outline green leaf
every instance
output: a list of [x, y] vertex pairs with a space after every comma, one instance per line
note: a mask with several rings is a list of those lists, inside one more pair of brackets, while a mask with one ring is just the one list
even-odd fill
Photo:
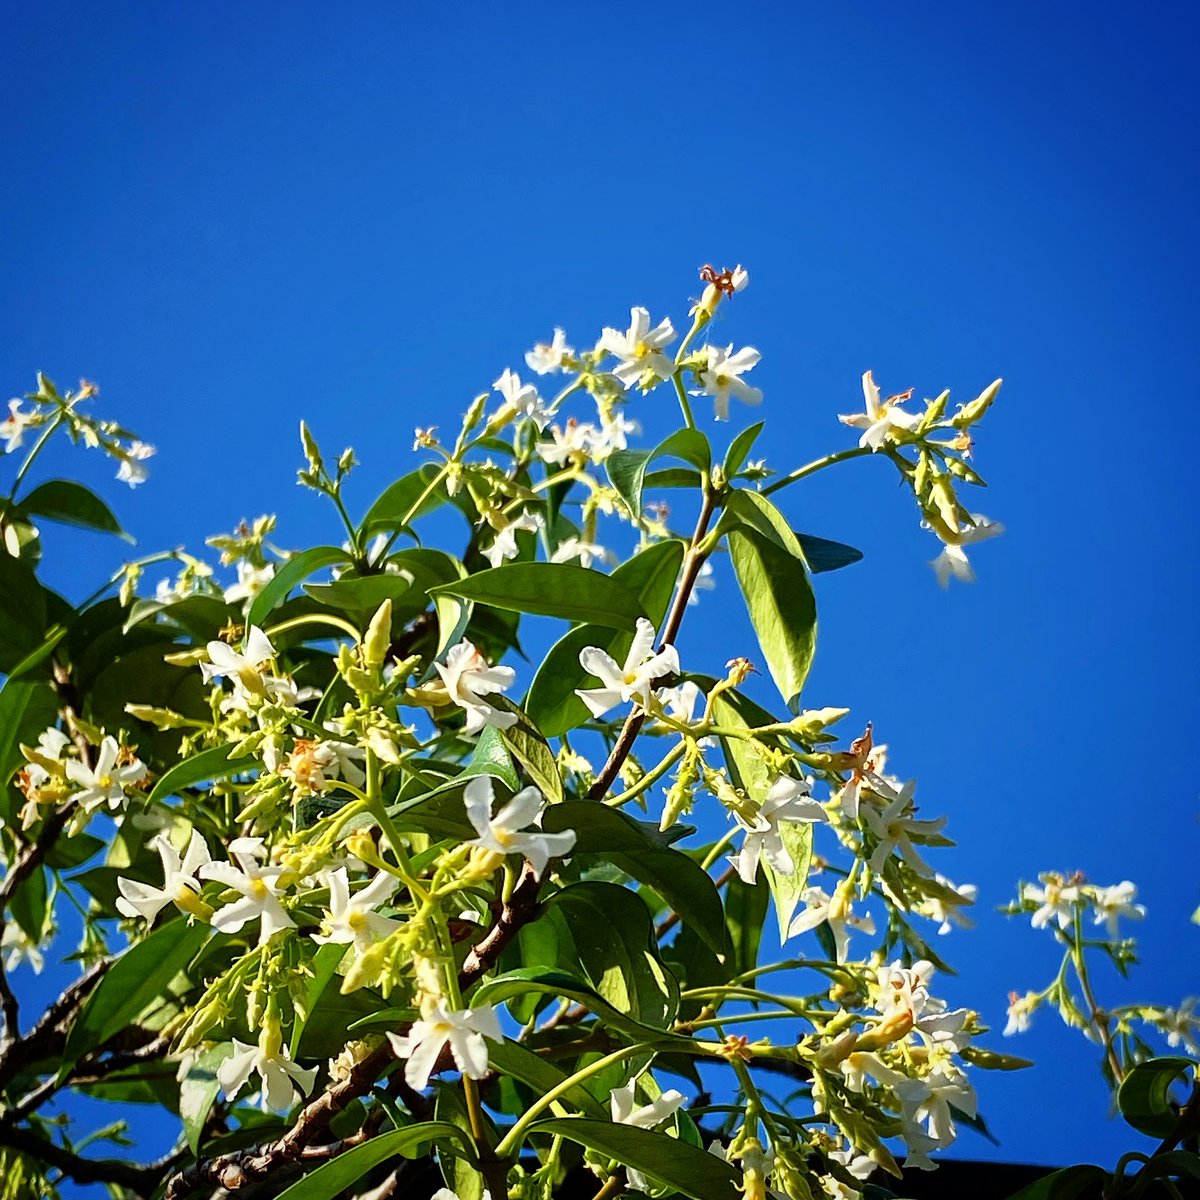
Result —
[[22, 743], [34, 744], [41, 733], [56, 722], [58, 714], [58, 700], [53, 690], [47, 684], [8, 678], [0, 691], [0, 786], [6, 784], [25, 760], [19, 748]]
[[384, 1133], [332, 1159], [279, 1194], [278, 1200], [333, 1200], [376, 1166], [396, 1156], [415, 1158], [433, 1141], [453, 1140], [469, 1148], [465, 1133], [456, 1126], [445, 1122], [423, 1122]]
[[292, 590], [315, 572], [323, 567], [348, 563], [350, 559], [347, 551], [334, 547], [313, 547], [289, 558], [276, 572], [272, 578], [254, 598], [246, 615], [246, 625], [263, 626], [269, 613], [289, 595]]
[[87, 487], [71, 480], [50, 480], [40, 485], [19, 503], [18, 507], [24, 513], [40, 515], [64, 524], [115, 534], [129, 541], [134, 541], [123, 529], [107, 504]]
[[111, 964], [95, 989], [90, 995], [70, 1028], [64, 1052], [64, 1066], [72, 1064], [125, 1028], [163, 995], [174, 977], [185, 968], [204, 943], [209, 933], [208, 927], [200, 923], [189, 925], [183, 917], [171, 920], [132, 946]]
[[[617, 631], [592, 624], [572, 629], [551, 648], [536, 675], [524, 706], [529, 716], [546, 737], [556, 737], [586, 721], [590, 714], [585, 704], [575, 694], [575, 689], [585, 686], [588, 679], [579, 662], [580, 651], [589, 646], [596, 646], [622, 662], [634, 638], [631, 631]], [[647, 616], [657, 627], [664, 617], [672, 596], [684, 552], [683, 543], [677, 540], [668, 540], [650, 546], [616, 569], [610, 577], [636, 596]]]
[[7, 674], [28, 655], [43, 644], [46, 626], [46, 593], [31, 569], [22, 562], [5, 553], [0, 555], [0, 673]]
[[421, 609], [426, 604], [426, 590], [414, 572], [408, 571], [402, 574], [388, 574], [339, 579], [330, 583], [304, 585], [304, 591], [321, 605], [367, 618], [376, 611], [385, 600], [391, 600], [394, 606]]
[[[684, 429], [677, 431], [651, 450], [614, 450], [605, 461], [605, 469], [611, 483], [636, 519], [642, 515], [642, 494], [645, 484], [647, 468], [655, 460], [662, 457], [676, 457], [692, 464], [706, 476], [711, 467], [711, 450], [707, 438], [698, 430]], [[688, 472], [692, 480], [698, 483], [700, 478]]]
[[1170, 1105], [1171, 1088], [1176, 1080], [1197, 1069], [1196, 1060], [1180, 1056], [1162, 1056], [1137, 1064], [1126, 1076], [1119, 1088], [1117, 1099], [1118, 1107], [1125, 1120], [1138, 1131], [1154, 1138], [1163, 1138], [1174, 1129], [1178, 1121], [1178, 1111]]
[[497, 779], [514, 792], [520, 788], [520, 781], [500, 730], [486, 725], [482, 730], [470, 759], [454, 782], [456, 783], [477, 775], [487, 775]]
[[768, 888], [759, 884], [749, 885], [735, 874], [726, 886], [725, 913], [733, 953], [727, 963], [733, 975], [740, 975], [752, 970], [757, 966], [759, 946], [770, 894]]
[[52, 655], [59, 645], [70, 633], [65, 625], [59, 625], [48, 630], [43, 642], [12, 667], [8, 674], [9, 679], [17, 679], [28, 674]]
[[575, 622], [586, 622], [617, 630], [631, 629], [645, 612], [637, 597], [613, 577], [594, 570], [567, 563], [515, 562], [496, 568], [489, 568], [461, 580], [444, 584], [435, 589], [435, 594], [447, 593], [498, 609], [561, 618]]
[[308, 1051], [303, 1046], [304, 1032], [307, 1024], [345, 955], [347, 947], [345, 943], [327, 943], [320, 946], [308, 964], [309, 976], [305, 992], [303, 1013], [297, 1008], [290, 1044], [295, 1058]]
[[[507, 1040], [500, 1044], [490, 1043], [489, 1048], [489, 1066], [503, 1075], [511, 1076], [532, 1088], [537, 1094], [544, 1095], [570, 1077], [549, 1061], [518, 1043]], [[564, 1093], [564, 1099], [594, 1117], [602, 1119], [607, 1115], [603, 1107], [581, 1082]]]
[[229, 756], [230, 746], [218, 746], [200, 752], [170, 768], [156, 782], [148, 798], [149, 804], [178, 793], [182, 789], [198, 783], [222, 779], [256, 767], [258, 763], [256, 759], [249, 757], [231, 760]]
[[26, 876], [16, 888], [10, 900], [10, 912], [17, 925], [33, 943], [39, 945], [43, 942], [47, 899], [46, 873], [39, 865]]
[[695, 1200], [739, 1200], [741, 1175], [727, 1163], [706, 1151], [677, 1138], [632, 1126], [580, 1117], [562, 1117], [536, 1122], [528, 1133], [560, 1136], [613, 1159], [650, 1177], [665, 1187], [673, 1189]]
[[566, 801], [547, 809], [541, 826], [549, 833], [570, 829], [578, 836], [572, 855], [597, 854], [626, 874], [659, 893], [663, 898], [715, 953], [722, 954], [728, 949], [724, 926], [724, 912], [720, 896], [710, 876], [688, 854], [669, 848], [665, 836], [655, 826], [637, 821], [619, 810], [591, 801]]
[[552, 804], [556, 804], [563, 799], [563, 787], [555, 756], [544, 737], [521, 709], [505, 697], [498, 695], [489, 696], [489, 704], [518, 716], [516, 723], [501, 731], [502, 738], [512, 754], [522, 766], [532, 782]]
[[730, 555], [749, 615], [773, 678], [790, 709], [796, 713], [799, 708], [799, 698], [814, 655], [817, 625], [815, 602], [803, 562], [759, 532], [748, 528], [734, 528], [729, 534]]
[[484, 982], [470, 997], [471, 1005], [496, 1004], [533, 993], [571, 1000], [582, 1005], [598, 1017], [604, 1026], [635, 1042], [650, 1042], [661, 1048], [692, 1052], [694, 1048], [691, 1040], [644, 1024], [616, 1008], [591, 985], [565, 971], [535, 965], [507, 971]]
[[180, 1087], [179, 1102], [179, 1112], [187, 1142], [193, 1154], [198, 1154], [204, 1126], [220, 1089], [215, 1070], [229, 1054], [231, 1047], [229, 1043], [222, 1043], [209, 1048], [199, 1055], [189, 1069]]
[[759, 422], [737, 434], [729, 447], [723, 465], [723, 474], [727, 480], [732, 480], [742, 468], [748, 455], [764, 426], [765, 422]]
[[807, 822], [780, 821], [777, 827], [782, 843], [791, 857], [794, 867], [792, 875], [779, 874], [769, 863], [764, 863], [765, 874], [775, 905], [782, 944], [785, 939], [795, 909], [807, 887], [807, 879], [812, 856], [813, 826]]
[[803, 559], [799, 541], [785, 517], [771, 501], [759, 493], [748, 489], [741, 489], [732, 493], [725, 502], [726, 523], [755, 530], [792, 555]]
[[1098, 1200], [1109, 1174], [1096, 1165], [1077, 1165], [1054, 1171], [1013, 1194], [1008, 1200], [1094, 1200]]
[[859, 561], [864, 557], [862, 551], [842, 543], [798, 532], [796, 536], [810, 570], [813, 574], [837, 570]]
[[443, 488], [436, 488], [422, 501], [416, 511], [411, 511], [431, 481], [438, 475], [439, 467], [427, 464], [390, 485], [375, 501], [361, 522], [359, 532], [360, 539], [382, 529], [393, 530], [401, 528], [401, 523], [407, 515], [409, 520], [414, 520], [437, 508], [446, 501], [447, 497]]

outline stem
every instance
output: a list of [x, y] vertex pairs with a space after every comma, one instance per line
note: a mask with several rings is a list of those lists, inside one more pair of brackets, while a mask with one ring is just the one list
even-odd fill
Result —
[[680, 372], [676, 370], [672, 377], [672, 381], [675, 387], [682, 412], [686, 425], [689, 429], [696, 429], [696, 423], [682, 380]]
[[1072, 959], [1084, 998], [1089, 1007], [1089, 1016], [1097, 1031], [1101, 1035], [1106, 1057], [1116, 1085], [1120, 1084], [1125, 1076], [1113, 1043], [1110, 1021], [1096, 1001], [1089, 979], [1083, 947], [1082, 912], [1077, 904], [1074, 915], [1074, 944], [1072, 950]]
[[24, 461], [16, 473], [8, 498], [10, 502], [14, 501], [16, 493], [23, 479], [37, 457], [55, 431], [64, 421], [61, 409], [46, 427], [30, 450]]
[[653, 1043], [639, 1042], [611, 1053], [595, 1060], [561, 1082], [537, 1099], [506, 1134], [496, 1148], [496, 1155], [501, 1158], [511, 1156], [522, 1145], [527, 1131], [541, 1113], [573, 1089], [577, 1084], [625, 1058], [653, 1049]]
[[681, 741], [653, 768], [649, 771], [636, 783], [619, 794], [605, 801], [609, 806], [620, 807], [650, 787], [669, 771], [674, 764], [682, 757], [686, 749], [686, 742]]
[[837, 463], [873, 453], [872, 448], [859, 446], [833, 453], [794, 470], [760, 491], [762, 496], [768, 496], [790, 484]]
[[614, 1197], [618, 1196], [625, 1187], [624, 1171], [620, 1170], [607, 1180], [594, 1196], [592, 1200], [610, 1200]]
[[268, 637], [295, 628], [299, 628], [309, 624], [325, 624], [337, 629], [351, 637], [356, 644], [361, 640], [361, 635], [357, 629], [348, 622], [329, 614], [312, 613], [293, 618], [275, 625], [264, 631]]

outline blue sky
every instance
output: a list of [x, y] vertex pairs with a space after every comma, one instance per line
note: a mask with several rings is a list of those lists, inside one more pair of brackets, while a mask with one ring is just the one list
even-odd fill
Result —
[[[992, 485], [978, 507], [1009, 529], [974, 555], [980, 583], [939, 592], [926, 563], [937, 549], [883, 463], [860, 461], [783, 496], [798, 527], [860, 545], [866, 561], [818, 584], [822, 634], [808, 702], [848, 705], [890, 744], [896, 770], [919, 778], [924, 815], [947, 812], [959, 843], [937, 865], [981, 890], [977, 931], [945, 940], [960, 973], [947, 989], [1000, 1027], [1007, 990], [1042, 985], [1053, 970], [1051, 946], [992, 910], [1039, 869], [1081, 869], [1098, 882], [1136, 879], [1148, 908], [1136, 994], [1170, 1004], [1197, 990], [1197, 792], [1193, 762], [1196, 666], [1193, 448], [1199, 100], [1191, 57], [1200, 18], [1190, 6], [1053, 5], [830, 6], [685, 4], [252, 6], [9, 5], [1, 47], [0, 378], [15, 396], [40, 368], [62, 383], [98, 380], [105, 409], [159, 447], [151, 481], [133, 495], [103, 483], [144, 550], [189, 543], [263, 512], [278, 512], [285, 547], [331, 537], [330, 515], [293, 484], [301, 416], [331, 449], [358, 446], [360, 504], [409, 467], [413, 425], [453, 425], [464, 405], [558, 323], [580, 344], [639, 304], [683, 322], [700, 263], [746, 263], [754, 278], [715, 336], [761, 349], [768, 462], [782, 469], [853, 442], [833, 414], [858, 409], [860, 373], [871, 366], [884, 389], [969, 398], [998, 374], [1007, 382], [978, 439], [976, 463]], [[1091, 1049], [1046, 1015], [1025, 1038], [1001, 1047], [1041, 1060], [1038, 1071], [981, 1081], [984, 1110], [1003, 1147], [963, 1134], [959, 1154], [1039, 1161], [1109, 1160], [1139, 1142], [1110, 1125]], [[725, 574], [684, 629], [684, 664], [711, 670], [750, 635]], [[62, 539], [58, 582], [81, 595], [120, 557], [113, 543]], [[635, 411], [651, 435], [669, 431], [672, 413], [657, 395]], [[108, 467], [77, 457], [59, 467], [103, 482]], [[1105, 977], [1101, 998], [1132, 997]]]

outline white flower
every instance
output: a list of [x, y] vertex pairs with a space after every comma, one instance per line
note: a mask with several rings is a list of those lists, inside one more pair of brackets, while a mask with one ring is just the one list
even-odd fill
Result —
[[597, 462], [603, 461], [615, 450], [628, 448], [628, 435], [641, 433], [640, 423], [635, 420], [625, 418], [619, 412], [607, 415], [601, 410], [601, 427], [599, 431], [593, 431], [590, 436], [591, 457]]
[[976, 1114], [977, 1096], [965, 1073], [949, 1062], [942, 1062], [921, 1079], [902, 1079], [892, 1086], [910, 1121], [927, 1123], [928, 1133], [938, 1148], [945, 1149], [954, 1142], [956, 1135], [951, 1106], [972, 1119]]
[[868, 370], [861, 378], [866, 408], [866, 412], [861, 414], [839, 414], [838, 418], [843, 424], [865, 430], [858, 443], [862, 447], [870, 447], [874, 452], [880, 449], [896, 429], [911, 431], [920, 423], [921, 416], [904, 411], [898, 407], [899, 403], [910, 396], [912, 392], [899, 396], [890, 397], [881, 403], [879, 390], [873, 379], [872, 372]]
[[486, 702], [485, 696], [504, 692], [515, 682], [515, 672], [512, 668], [499, 666], [491, 667], [471, 642], [464, 640], [448, 650], [445, 664], [434, 663], [451, 700], [466, 711], [466, 732], [474, 734], [486, 726], [502, 729], [508, 728], [517, 721], [516, 714], [501, 711]]
[[660, 380], [670, 379], [675, 367], [663, 353], [663, 348], [675, 340], [676, 333], [669, 319], [664, 319], [655, 329], [650, 329], [650, 315], [644, 307], [633, 307], [631, 311], [631, 324], [626, 334], [606, 326], [598, 343], [598, 349], [611, 353], [621, 361], [612, 373], [627, 389], [642, 380], [648, 373]]
[[251, 600], [270, 582], [275, 573], [275, 565], [269, 563], [260, 568], [244, 561], [239, 561], [236, 566], [238, 582], [225, 589], [223, 595], [225, 602], [230, 605]]
[[974, 582], [976, 578], [963, 546], [986, 540], [1001, 534], [1006, 530], [1002, 523], [993, 521], [981, 514], [974, 513], [970, 515], [974, 524], [961, 526], [956, 543], [944, 545], [939, 555], [930, 562], [940, 586], [947, 588], [952, 577], [966, 583]]
[[574, 349], [566, 344], [564, 330], [556, 326], [552, 342], [548, 344], [540, 343], [525, 354], [525, 361], [530, 369], [540, 375], [556, 372], [563, 368], [564, 359], [574, 355]]
[[462, 1010], [449, 1010], [438, 1004], [426, 1015], [414, 1022], [408, 1034], [402, 1036], [388, 1031], [387, 1036], [397, 1056], [406, 1060], [405, 1081], [417, 1091], [425, 1088], [443, 1050], [448, 1046], [455, 1063], [462, 1074], [475, 1079], [483, 1078], [488, 1068], [488, 1053], [485, 1038], [501, 1043], [503, 1036], [494, 1006], [483, 1006]]
[[1039, 879], [1045, 886], [1040, 888], [1032, 884], [1023, 885], [1021, 895], [1022, 902], [1032, 902], [1040, 905], [1030, 918], [1033, 929], [1045, 927], [1054, 919], [1060, 928], [1065, 930], [1072, 922], [1076, 905], [1082, 899], [1078, 886], [1067, 884], [1061, 875], [1055, 872], [1039, 873]]
[[0, 950], [3, 954], [3, 963], [5, 971], [12, 972], [23, 962], [27, 962], [35, 974], [40, 974], [45, 964], [45, 958], [38, 942], [30, 938], [14, 920], [9, 920], [5, 923], [0, 945]]
[[916, 910], [923, 916], [940, 923], [937, 931], [938, 935], [947, 935], [954, 924], [970, 929], [974, 923], [960, 911], [964, 906], [976, 903], [977, 887], [971, 884], [956, 886], [943, 875], [935, 873], [934, 878], [936, 882], [949, 889], [962, 898], [962, 905], [940, 896], [931, 896], [922, 900]]
[[[489, 776], [476, 776], [467, 784], [464, 794], [466, 814], [479, 836], [464, 843], [503, 855], [522, 854], [534, 868], [536, 879], [542, 876], [550, 859], [561, 857], [569, 853], [576, 841], [576, 834], [571, 830], [550, 834], [536, 830], [546, 801], [538, 788], [530, 787], [520, 790], [493, 818], [492, 809], [494, 795], [492, 781]], [[520, 832], [530, 825], [535, 826], [535, 831]]]
[[1032, 1015], [1037, 1006], [1037, 994], [1030, 992], [1023, 996], [1014, 991], [1009, 994], [1009, 1001], [1006, 1012], [1007, 1018], [1007, 1023], [1001, 1035], [1006, 1037], [1025, 1032], [1029, 1029]]
[[4, 452], [10, 454], [21, 447], [26, 429], [39, 422], [39, 414], [35, 411], [21, 411], [21, 399], [12, 399], [8, 402], [9, 416], [0, 422], [0, 437], [5, 440]]
[[[362, 787], [366, 779], [365, 772], [359, 764], [365, 761], [365, 748], [335, 737], [320, 744], [334, 756], [325, 769], [333, 778], [340, 778], [355, 787]], [[341, 734], [342, 730], [332, 721], [326, 721], [324, 728], [334, 734]]]
[[762, 391], [748, 385], [739, 376], [754, 367], [761, 360], [761, 353], [752, 347], [745, 347], [734, 353], [732, 343], [725, 348], [709, 345], [703, 349], [707, 357], [706, 365], [698, 370], [697, 378], [701, 390], [691, 392], [695, 395], [706, 395], [714, 398], [715, 420], [728, 420], [729, 404], [731, 395], [749, 405], [755, 406], [762, 403]]
[[1118, 935], [1118, 920], [1122, 917], [1129, 919], [1141, 919], [1146, 914], [1144, 906], [1132, 903], [1137, 893], [1136, 884], [1126, 880], [1119, 884], [1107, 887], [1096, 887], [1090, 890], [1090, 895], [1094, 908], [1094, 925], [1106, 924], [1109, 937], [1115, 939]]
[[365, 758], [365, 749], [346, 742], [320, 742], [304, 738], [296, 738], [292, 749], [283, 765], [279, 764], [276, 748], [269, 743], [264, 743], [264, 761], [270, 770], [276, 770], [284, 778], [291, 780], [296, 796], [306, 796], [325, 791], [329, 779], [343, 778], [357, 788], [365, 782], [365, 774], [356, 761]]
[[543, 527], [543, 519], [540, 514], [525, 511], [517, 518], [498, 531], [492, 544], [482, 554], [493, 568], [499, 567], [504, 561], [514, 559], [519, 553], [515, 534], [522, 531], [537, 532]]
[[156, 453], [155, 447], [136, 440], [125, 450], [116, 451], [120, 461], [116, 478], [134, 487], [143, 482], [148, 476], [148, 471], [141, 463]]
[[1185, 998], [1178, 1008], [1163, 1010], [1162, 1016], [1154, 1022], [1164, 1032], [1168, 1046], [1174, 1049], [1182, 1044], [1192, 1055], [1200, 1055], [1200, 1040], [1197, 1036], [1197, 1032], [1200, 1027], [1200, 1019], [1194, 1011], [1200, 1002], [1200, 998], [1193, 996]]
[[215, 640], [209, 642], [206, 647], [210, 662], [200, 664], [203, 678], [206, 683], [221, 677], [228, 677], [234, 680], [236, 690], [246, 693], [261, 694], [264, 690], [264, 668], [275, 655], [274, 649], [263, 631], [258, 627], [252, 625], [248, 632], [245, 645], [245, 653], [239, 653], [223, 642]]
[[344, 867], [326, 875], [325, 881], [331, 893], [327, 919], [323, 923], [323, 934], [313, 934], [313, 940], [319, 943], [332, 943], [343, 944], [353, 942], [358, 951], [364, 950], [375, 941], [381, 940], [401, 927], [401, 922], [381, 915], [374, 910], [390, 899], [399, 885], [399, 879], [381, 871], [366, 887], [351, 896], [347, 871]]
[[912, 800], [915, 789], [915, 780], [909, 780], [900, 791], [894, 793], [882, 810], [865, 804], [859, 810], [865, 824], [879, 841], [868, 863], [873, 872], [881, 872], [887, 859], [894, 851], [898, 851], [917, 873], [931, 877], [933, 872], [914, 847], [910, 835], [929, 836], [938, 832], [947, 823], [944, 817], [929, 821], [918, 820], [909, 814], [915, 811]]
[[281, 1047], [272, 1055], [258, 1045], [251, 1045], [233, 1039], [233, 1053], [216, 1069], [216, 1077], [227, 1097], [230, 1101], [247, 1082], [253, 1073], [259, 1074], [262, 1081], [262, 1100], [264, 1110], [285, 1111], [296, 1101], [298, 1084], [300, 1094], [308, 1094], [315, 1080], [316, 1069], [303, 1069], [287, 1056], [287, 1050]]
[[266, 857], [266, 848], [260, 838], [241, 837], [230, 843], [229, 850], [238, 863], [237, 867], [225, 862], [211, 862], [199, 868], [200, 878], [216, 880], [239, 892], [243, 898], [217, 910], [212, 919], [212, 927], [223, 933], [236, 933], [249, 921], [261, 917], [259, 944], [265, 944], [275, 932], [296, 927], [295, 923], [283, 907], [278, 896], [284, 869], [277, 866], [263, 866], [262, 862]]
[[562, 467], [569, 459], [590, 458], [592, 448], [597, 436], [597, 431], [594, 425], [587, 423], [581, 423], [573, 418], [569, 418], [564, 429], [556, 425], [551, 427], [550, 433], [553, 440], [552, 445], [544, 441], [538, 446], [541, 457], [547, 462]]
[[[842, 1166], [854, 1179], [864, 1182], [877, 1170], [877, 1165], [868, 1155], [859, 1153], [852, 1147], [828, 1153], [827, 1157]], [[829, 1175], [821, 1180], [822, 1185], [830, 1200], [859, 1200], [861, 1189], [853, 1189]]]
[[786, 936], [791, 937], [814, 928], [822, 923], [827, 923], [835, 944], [835, 959], [839, 962], [847, 961], [849, 929], [856, 929], [871, 935], [876, 931], [873, 919], [869, 914], [862, 917], [854, 915], [852, 907], [852, 890], [841, 883], [835, 890], [832, 898], [819, 887], [808, 887], [802, 896], [807, 909], [796, 916], [789, 927]]
[[164, 879], [163, 887], [159, 888], [120, 876], [117, 881], [120, 897], [115, 901], [118, 912], [131, 919], [141, 917], [151, 923], [162, 909], [173, 902], [185, 912], [196, 913], [198, 909], [197, 900], [201, 887], [198, 877], [199, 869], [212, 861], [205, 838], [193, 828], [183, 859], [167, 838], [160, 834], [149, 843], [158, 851], [162, 862]]
[[689, 724], [693, 722], [696, 704], [705, 693], [693, 680], [685, 680], [677, 687], [660, 689], [655, 693], [667, 716], [680, 723]]
[[585, 647], [580, 653], [580, 664], [587, 673], [600, 679], [606, 686], [596, 689], [577, 689], [575, 694], [582, 699], [594, 716], [598, 717], [617, 705], [632, 700], [643, 708], [647, 706], [651, 687], [656, 679], [679, 671], [678, 653], [672, 644], [656, 654], [653, 649], [656, 633], [652, 624], [646, 618], [639, 618], [635, 635], [623, 666], [619, 666], [613, 658], [598, 647]]
[[[663, 1092], [649, 1104], [636, 1106], [635, 1095], [636, 1081], [632, 1081], [625, 1086], [612, 1089], [610, 1096], [610, 1109], [613, 1122], [644, 1129], [653, 1129], [674, 1115], [686, 1099], [683, 1094], [674, 1089]], [[645, 1175], [635, 1169], [627, 1169], [627, 1176], [630, 1187], [647, 1193], [653, 1185]]]
[[145, 779], [148, 769], [136, 758], [126, 765], [117, 766], [120, 748], [114, 737], [106, 736], [98, 748], [94, 769], [87, 767], [83, 762], [73, 759], [67, 760], [64, 765], [67, 779], [82, 789], [73, 796], [82, 810], [89, 812], [106, 805], [116, 810], [127, 799], [126, 788]]
[[574, 537], [569, 537], [560, 542], [549, 559], [553, 563], [569, 562], [577, 559], [582, 567], [589, 568], [595, 560], [605, 564], [612, 558], [611, 554], [605, 547]]
[[694, 607], [700, 603], [699, 592], [716, 590], [713, 565], [707, 559], [701, 566], [699, 571], [693, 582], [692, 588], [688, 595], [687, 604]]
[[808, 782], [781, 775], [771, 785], [762, 804], [751, 821], [734, 811], [735, 820], [746, 832], [742, 846], [737, 855], [728, 857], [745, 883], [754, 884], [760, 859], [764, 858], [779, 875], [792, 876], [795, 865], [782, 839], [779, 823], [783, 821], [796, 822], [827, 822], [828, 817], [823, 807], [808, 795], [810, 786]]
[[531, 384], [522, 385], [517, 374], [506, 368], [500, 377], [494, 381], [493, 387], [518, 414], [533, 421], [539, 430], [543, 429], [549, 418], [549, 412], [536, 387]]

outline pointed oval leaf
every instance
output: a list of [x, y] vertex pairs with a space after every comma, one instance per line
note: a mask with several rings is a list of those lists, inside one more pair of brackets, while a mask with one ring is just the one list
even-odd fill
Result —
[[575, 564], [530, 562], [486, 569], [459, 581], [444, 584], [432, 590], [437, 594], [447, 593], [488, 606], [505, 610], [560, 618], [575, 622], [586, 622], [617, 630], [631, 629], [645, 612], [637, 597], [613, 577]]
[[1137, 1064], [1124, 1079], [1118, 1092], [1118, 1107], [1125, 1120], [1138, 1131], [1152, 1137], [1163, 1138], [1175, 1128], [1179, 1117], [1178, 1111], [1171, 1105], [1171, 1089], [1176, 1080], [1197, 1069], [1197, 1061], [1181, 1056], [1162, 1056]]
[[333, 547], [315, 547], [291, 557], [278, 569], [273, 577], [255, 597], [248, 611], [246, 619], [247, 625], [262, 626], [270, 612], [289, 595], [292, 590], [319, 569], [337, 564], [346, 564], [351, 561], [347, 551]]
[[258, 766], [258, 761], [252, 757], [229, 759], [230, 746], [219, 746], [202, 751], [177, 764], [164, 773], [156, 782], [148, 798], [150, 804], [175, 794], [181, 789], [199, 783], [226, 778]]
[[123, 529], [107, 504], [88, 488], [74, 481], [58, 479], [46, 481], [33, 490], [18, 506], [22, 512], [42, 516], [64, 524], [115, 534], [128, 541], [133, 540]]
[[440, 469], [431, 463], [426, 465], [394, 482], [378, 497], [362, 520], [359, 529], [360, 538], [384, 529], [396, 530], [403, 527], [403, 523], [412, 521], [442, 505], [448, 497], [440, 486], [425, 494]]

